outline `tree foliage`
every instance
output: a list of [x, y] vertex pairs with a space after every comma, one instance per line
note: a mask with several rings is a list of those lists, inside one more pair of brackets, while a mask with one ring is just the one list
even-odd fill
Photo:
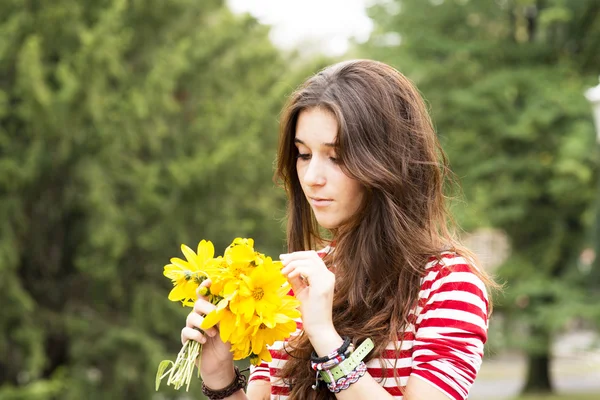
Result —
[[[179, 253], [181, 242], [194, 247], [200, 239], [213, 240], [219, 253], [236, 236], [253, 236], [260, 251], [274, 255], [283, 248], [283, 197], [271, 182], [279, 109], [291, 87], [285, 74], [288, 63], [268, 40], [268, 29], [249, 16], [233, 16], [221, 0], [195, 1], [86, 0], [32, 1], [7, 0], [0, 3], [0, 256], [0, 328], [0, 397], [4, 399], [94, 399], [117, 398], [144, 399], [151, 397], [158, 360], [174, 356], [179, 349], [179, 333], [188, 311], [166, 300], [170, 284], [162, 275], [162, 266]], [[164, 389], [164, 396], [177, 396]]]

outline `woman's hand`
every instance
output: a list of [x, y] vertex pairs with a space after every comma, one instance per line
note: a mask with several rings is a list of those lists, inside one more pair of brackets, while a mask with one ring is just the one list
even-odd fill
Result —
[[230, 351], [231, 345], [222, 341], [216, 326], [204, 331], [200, 330], [200, 326], [205, 316], [217, 307], [210, 303], [207, 298], [199, 294], [201, 288], [206, 287], [210, 287], [211, 281], [206, 279], [198, 289], [198, 300], [195, 302], [193, 311], [189, 314], [186, 320], [186, 325], [181, 332], [181, 338], [182, 344], [189, 340], [194, 340], [202, 344], [201, 357], [196, 361], [201, 373], [203, 379], [207, 386], [215, 389], [225, 387], [233, 381], [235, 375], [233, 367], [233, 356]]
[[318, 253], [314, 251], [301, 251], [288, 254], [282, 254], [280, 257], [284, 266], [282, 273], [286, 276], [292, 287], [296, 298], [301, 302], [300, 309], [302, 316], [303, 329], [309, 336], [312, 342], [314, 337], [328, 331], [334, 331], [332, 319], [332, 311], [335, 277], [333, 273], [329, 271]]

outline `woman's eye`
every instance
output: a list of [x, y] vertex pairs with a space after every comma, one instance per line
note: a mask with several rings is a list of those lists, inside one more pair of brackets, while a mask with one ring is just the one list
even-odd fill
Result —
[[336, 164], [338, 164], [340, 162], [338, 158], [336, 157], [329, 157], [330, 161], [331, 161]]
[[297, 158], [299, 159], [306, 160], [310, 159], [310, 154], [306, 153], [298, 153]]

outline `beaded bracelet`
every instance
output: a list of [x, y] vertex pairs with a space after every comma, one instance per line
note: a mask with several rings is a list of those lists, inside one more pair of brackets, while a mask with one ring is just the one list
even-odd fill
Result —
[[351, 343], [345, 352], [336, 356], [335, 357], [324, 362], [318, 363], [311, 360], [311, 366], [313, 370], [317, 371], [330, 369], [338, 365], [348, 357], [354, 350], [354, 345]]
[[333, 393], [338, 393], [342, 390], [348, 389], [350, 385], [358, 381], [367, 371], [367, 367], [363, 360], [357, 367], [357, 368], [346, 375], [346, 376], [341, 378], [336, 381], [332, 381], [331, 383], [327, 384], [327, 388]]
[[323, 363], [335, 358], [335, 357], [346, 352], [351, 343], [351, 339], [348, 337], [343, 337], [344, 341], [342, 345], [331, 353], [327, 355], [319, 358], [315, 351], [312, 352], [311, 357], [311, 362], [318, 363]]

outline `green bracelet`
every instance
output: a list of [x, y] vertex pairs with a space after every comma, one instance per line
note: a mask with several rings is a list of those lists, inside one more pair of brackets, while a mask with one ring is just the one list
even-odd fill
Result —
[[320, 371], [320, 376], [323, 381], [327, 383], [331, 383], [330, 375], [334, 377], [334, 382], [345, 376], [356, 369], [360, 363], [374, 348], [374, 342], [368, 337], [348, 358], [336, 366], [327, 371]]

